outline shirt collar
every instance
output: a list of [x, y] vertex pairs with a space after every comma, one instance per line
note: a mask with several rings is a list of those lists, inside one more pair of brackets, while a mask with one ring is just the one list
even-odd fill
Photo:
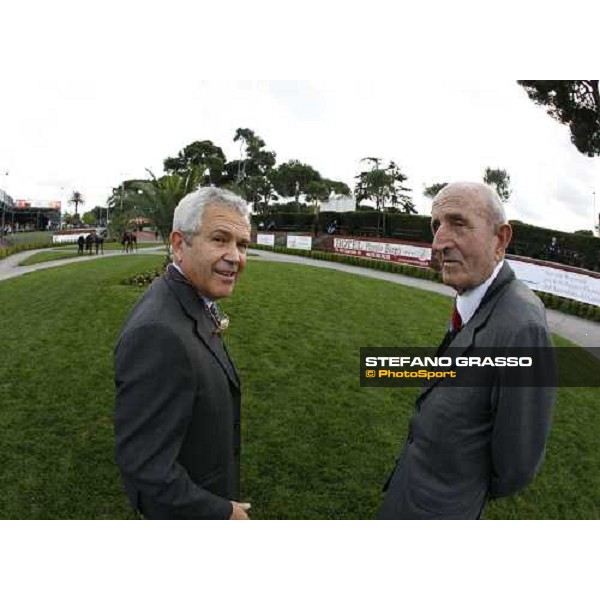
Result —
[[[203, 300], [207, 307], [211, 308], [213, 304], [214, 306], [214, 301], [204, 296], [198, 292], [198, 296]], [[186, 280], [188, 279], [184, 272], [182, 270], [179, 265], [174, 262], [170, 263]]]
[[473, 289], [467, 290], [461, 294], [456, 296], [456, 306], [462, 320], [463, 326], [466, 325], [476, 312], [483, 298], [504, 264], [504, 258], [496, 266], [488, 279]]

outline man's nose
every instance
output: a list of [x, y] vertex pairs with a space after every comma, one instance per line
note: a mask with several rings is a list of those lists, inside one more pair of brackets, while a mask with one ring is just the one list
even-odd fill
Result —
[[227, 246], [226, 252], [223, 257], [223, 259], [236, 264], [240, 262], [240, 254], [241, 254], [237, 245], [234, 241]]
[[452, 241], [445, 228], [442, 224], [435, 232], [432, 244], [432, 249], [436, 251], [442, 251], [451, 246]]

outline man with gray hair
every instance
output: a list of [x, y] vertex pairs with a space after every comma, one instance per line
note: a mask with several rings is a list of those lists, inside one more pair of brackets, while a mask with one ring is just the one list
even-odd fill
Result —
[[[455, 383], [435, 380], [425, 385], [418, 397], [403, 450], [385, 487], [386, 493], [380, 515], [383, 519], [478, 519], [487, 500], [516, 493], [532, 481], [542, 464], [555, 398], [555, 388], [526, 375], [522, 385], [507, 386], [506, 371], [495, 371], [475, 387], [460, 387]], [[551, 347], [543, 304], [528, 287], [517, 279], [503, 256], [513, 234], [499, 198], [493, 189], [481, 183], [454, 183], [444, 187], [434, 198], [432, 209], [433, 253], [437, 254], [444, 283], [454, 288], [457, 294], [448, 330], [437, 355], [473, 355], [485, 348], [509, 349], [516, 353], [521, 349], [542, 349]], [[553, 369], [550, 360], [544, 368]]]
[[246, 252], [251, 238], [247, 204], [243, 199], [225, 190], [207, 186], [187, 195], [175, 209], [171, 237], [173, 262], [162, 277], [154, 281], [129, 314], [115, 347], [116, 408], [115, 413], [116, 459], [126, 491], [134, 508], [147, 519], [248, 519], [249, 504], [240, 502], [240, 414], [241, 386], [238, 374], [225, 348], [221, 335], [228, 323], [227, 317], [219, 312], [216, 300], [230, 296], [246, 263]]

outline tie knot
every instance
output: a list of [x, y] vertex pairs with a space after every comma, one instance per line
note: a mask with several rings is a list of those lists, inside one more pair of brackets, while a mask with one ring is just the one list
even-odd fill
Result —
[[455, 303], [452, 313], [451, 318], [452, 330], [455, 331], [459, 331], [462, 327], [462, 319], [457, 309], [456, 305]]

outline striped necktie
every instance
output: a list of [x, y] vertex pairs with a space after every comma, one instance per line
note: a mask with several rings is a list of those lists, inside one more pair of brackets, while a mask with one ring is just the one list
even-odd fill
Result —
[[214, 321], [216, 326], [219, 327], [221, 319], [215, 302], [211, 302], [210, 304], [207, 304], [208, 309], [210, 314]]

